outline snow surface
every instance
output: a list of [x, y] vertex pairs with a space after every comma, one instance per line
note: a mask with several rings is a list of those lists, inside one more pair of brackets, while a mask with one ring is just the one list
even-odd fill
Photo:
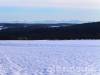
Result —
[[82, 41], [76, 40], [56, 41], [41, 40], [35, 41], [31, 41], [32, 40], [28, 41], [0, 41], [0, 75], [100, 75], [100, 40], [80, 40]]

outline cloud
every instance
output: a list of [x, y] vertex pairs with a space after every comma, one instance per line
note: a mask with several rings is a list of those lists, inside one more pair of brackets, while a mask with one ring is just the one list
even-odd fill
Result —
[[77, 8], [100, 8], [100, 0], [0, 0], [0, 6], [10, 6], [23, 7], [64, 7], [62, 8], [66, 7]]
[[66, 7], [79, 8], [100, 8], [100, 0], [54, 0], [54, 4], [59, 7], [59, 6], [62, 7]]

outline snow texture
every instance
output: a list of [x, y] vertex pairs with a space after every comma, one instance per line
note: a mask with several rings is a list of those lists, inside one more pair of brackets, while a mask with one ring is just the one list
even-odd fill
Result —
[[56, 41], [41, 40], [35, 41], [16, 41], [12, 40], [14, 41], [0, 41], [0, 75], [100, 75], [100, 40], [80, 40], [82, 41], [76, 40]]

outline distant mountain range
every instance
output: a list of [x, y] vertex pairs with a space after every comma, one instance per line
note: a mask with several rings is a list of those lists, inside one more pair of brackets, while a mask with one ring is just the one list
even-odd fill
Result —
[[[5, 23], [33, 23], [37, 24], [35, 23], [42, 24], [51, 24], [62, 23], [66, 23], [75, 24], [86, 23], [87, 21], [74, 20], [45, 20], [33, 21], [26, 21], [22, 20], [24, 21], [18, 21], [6, 22], [2, 22]], [[2, 23], [1, 21], [0, 23]]]
[[45, 24], [41, 23], [43, 24], [38, 23], [40, 24], [35, 24], [19, 23], [0, 23], [0, 39], [3, 40], [8, 40], [23, 39], [36, 40], [51, 39], [51, 40], [56, 39], [100, 39], [100, 22], [94, 22], [92, 23], [88, 23], [76, 24], [70, 23], [72, 24], [68, 23], [59, 23]]
[[64, 20], [44, 20], [40, 21], [35, 21], [32, 23], [44, 23], [49, 24], [47, 23], [51, 24], [54, 23], [52, 24], [57, 23], [65, 23], [76, 24], [85, 23], [85, 21], [75, 20], [68, 20], [70, 21]]

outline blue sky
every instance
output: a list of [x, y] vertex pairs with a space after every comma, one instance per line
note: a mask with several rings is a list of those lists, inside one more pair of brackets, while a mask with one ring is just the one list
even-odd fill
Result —
[[31, 22], [35, 21], [44, 20], [73, 20], [90, 21], [99, 21], [100, 19], [100, 1], [98, 0], [69, 0], [71, 1], [67, 0], [0, 0], [0, 21], [12, 22], [19, 21]]

